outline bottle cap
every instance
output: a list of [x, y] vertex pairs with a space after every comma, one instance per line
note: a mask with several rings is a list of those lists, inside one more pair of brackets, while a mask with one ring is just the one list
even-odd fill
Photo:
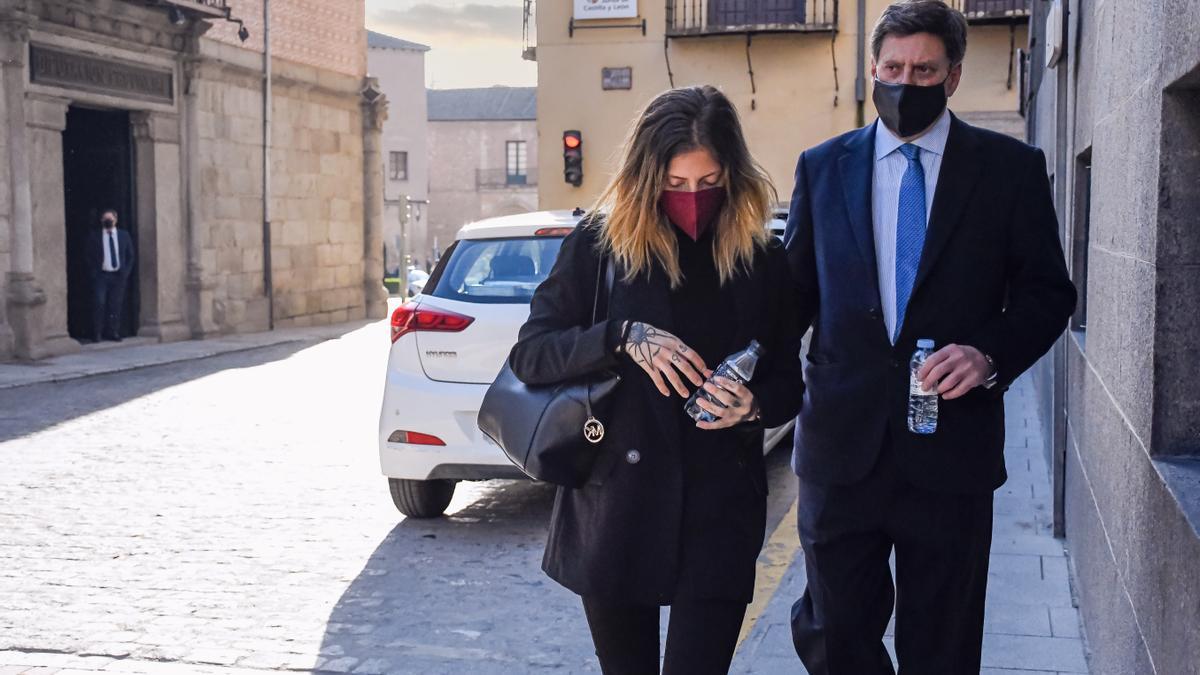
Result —
[[920, 349], [926, 349], [931, 350], [935, 348], [935, 341], [931, 339], [919, 339], [917, 342], [917, 347]]
[[764, 354], [765, 350], [761, 344], [756, 340], [752, 340], [749, 346], [748, 345], [748, 350], [751, 351], [760, 357]]

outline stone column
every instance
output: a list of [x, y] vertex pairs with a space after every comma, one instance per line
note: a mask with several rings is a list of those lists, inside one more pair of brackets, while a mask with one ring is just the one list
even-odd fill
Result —
[[[7, 296], [8, 273], [11, 261], [12, 207], [13, 202], [12, 195], [13, 182], [10, 176], [10, 162], [8, 136], [4, 135], [0, 137], [0, 179], [0, 363], [13, 356], [13, 333], [7, 314], [7, 304], [4, 300]], [[2, 65], [0, 68], [0, 119], [6, 119], [7, 107]], [[8, 41], [7, 33], [0, 30], [0, 41]], [[6, 59], [8, 53], [3, 53], [0, 57]]]
[[388, 101], [380, 89], [376, 77], [367, 77], [362, 92], [363, 147], [364, 223], [364, 259], [363, 276], [366, 319], [386, 318], [387, 314], [387, 292], [383, 285], [383, 218], [382, 129], [388, 113]]
[[131, 117], [136, 177], [136, 209], [138, 226], [137, 263], [141, 302], [141, 324], [138, 335], [158, 337], [162, 341], [182, 340], [190, 336], [190, 330], [183, 318], [186, 277], [186, 247], [184, 240], [181, 192], [179, 188], [180, 166], [180, 140], [179, 117], [162, 113], [134, 112]]
[[32, 217], [35, 255], [34, 272], [47, 300], [43, 314], [43, 355], [54, 355], [79, 351], [80, 345], [68, 334], [67, 238], [66, 234], [63, 141], [69, 102], [66, 98], [27, 93], [26, 108], [32, 203]]
[[197, 121], [199, 78], [198, 72], [202, 64], [202, 58], [198, 54], [198, 39], [207, 27], [206, 22], [195, 22], [200, 27], [189, 39], [189, 54], [182, 59], [182, 82], [184, 119], [182, 124], [184, 141], [181, 180], [185, 188], [186, 272], [187, 320], [192, 338], [199, 339], [216, 334], [218, 329], [213, 316], [214, 279], [206, 271], [203, 259], [204, 244], [207, 228], [203, 220], [200, 203], [203, 197], [199, 156], [199, 134]]
[[0, 58], [2, 62], [0, 77], [4, 91], [5, 108], [2, 112], [5, 130], [8, 135], [11, 206], [11, 261], [7, 279], [6, 308], [13, 335], [13, 355], [20, 359], [30, 360], [44, 357], [43, 318], [46, 296], [34, 273], [34, 242], [30, 180], [29, 147], [25, 110], [25, 69], [28, 51], [28, 27], [14, 22], [0, 23]]

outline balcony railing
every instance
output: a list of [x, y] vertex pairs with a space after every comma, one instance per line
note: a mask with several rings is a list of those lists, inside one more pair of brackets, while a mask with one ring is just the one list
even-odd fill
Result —
[[838, 17], [838, 0], [667, 0], [667, 33], [674, 37], [756, 33], [817, 32], [836, 30]]
[[964, 13], [968, 20], [973, 23], [1014, 23], [1028, 20], [1030, 13], [1030, 0], [950, 0], [951, 5]]
[[532, 187], [538, 185], [538, 169], [527, 169], [522, 173], [511, 173], [506, 169], [476, 169], [477, 189], [496, 189]]

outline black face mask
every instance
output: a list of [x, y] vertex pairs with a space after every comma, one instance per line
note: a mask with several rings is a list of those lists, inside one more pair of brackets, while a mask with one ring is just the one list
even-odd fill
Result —
[[947, 103], [945, 80], [941, 83], [929, 86], [888, 83], [875, 79], [873, 90], [873, 101], [885, 126], [900, 138], [908, 138], [928, 129], [945, 110]]

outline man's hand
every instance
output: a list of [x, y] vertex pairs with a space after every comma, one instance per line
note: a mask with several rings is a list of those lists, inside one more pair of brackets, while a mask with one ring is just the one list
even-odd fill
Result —
[[937, 392], [943, 399], [952, 400], [967, 394], [970, 390], [984, 383], [991, 374], [991, 367], [982, 352], [973, 347], [951, 344], [937, 351], [928, 358], [917, 376], [922, 383], [937, 382]]

